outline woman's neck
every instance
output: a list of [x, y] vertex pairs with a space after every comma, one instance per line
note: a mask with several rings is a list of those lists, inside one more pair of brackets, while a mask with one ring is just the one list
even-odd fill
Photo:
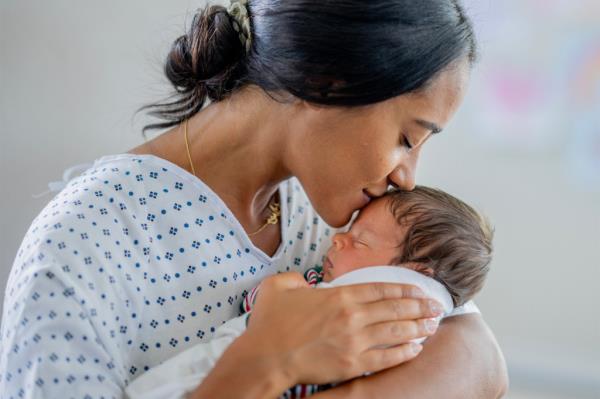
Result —
[[285, 126], [276, 116], [278, 111], [268, 107], [273, 103], [263, 104], [262, 94], [247, 90], [221, 102], [212, 104], [189, 120], [188, 133], [191, 157], [198, 177], [207, 184], [236, 212], [251, 225], [264, 223], [264, 213], [280, 182], [290, 177], [290, 173], [284, 164]]
[[[223, 101], [211, 104], [189, 119], [187, 128], [190, 154], [197, 177], [210, 187], [227, 205], [248, 232], [256, 231], [262, 226], [269, 215], [269, 204], [280, 182], [290, 177], [291, 173], [285, 165], [287, 126], [284, 108], [273, 109], [279, 105], [254, 87], [237, 92]], [[168, 160], [191, 172], [184, 139], [185, 122], [129, 152], [136, 153], [151, 153]], [[274, 226], [259, 235], [267, 239], [260, 245], [262, 238], [256, 237], [253, 241], [267, 253], [275, 252], [267, 250], [277, 247], [269, 235], [273, 238], [275, 229], [279, 238], [279, 231]]]

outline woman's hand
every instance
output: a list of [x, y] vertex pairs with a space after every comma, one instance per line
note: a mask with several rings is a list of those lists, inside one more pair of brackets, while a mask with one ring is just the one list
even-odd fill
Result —
[[[300, 383], [315, 383], [320, 384], [345, 380], [398, 365], [416, 357], [422, 346], [408, 342], [415, 338], [432, 335], [438, 326], [432, 318], [442, 313], [442, 306], [435, 301], [424, 298], [422, 292], [414, 286], [390, 283], [371, 283], [319, 289], [311, 289], [299, 273], [291, 272], [278, 274], [263, 280], [246, 332], [241, 337], [247, 346], [259, 348], [261, 355], [275, 360], [290, 386]], [[384, 349], [377, 346], [391, 346]]]

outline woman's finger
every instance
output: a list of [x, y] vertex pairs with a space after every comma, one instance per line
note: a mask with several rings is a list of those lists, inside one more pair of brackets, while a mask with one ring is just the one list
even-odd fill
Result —
[[372, 373], [380, 371], [388, 368], [393, 367], [410, 360], [417, 356], [422, 351], [422, 345], [410, 342], [412, 343], [402, 344], [394, 347], [383, 349], [371, 349], [364, 352], [360, 355], [361, 366], [365, 369]]
[[413, 320], [418, 319], [430, 318], [438, 316], [443, 313], [443, 308], [440, 303], [432, 299], [422, 299], [403, 298], [399, 299], [389, 299], [371, 303], [361, 304], [358, 312], [360, 312], [363, 325], [369, 325], [389, 321]]
[[394, 298], [424, 298], [425, 296], [422, 290], [415, 286], [410, 284], [388, 283], [371, 282], [337, 287], [332, 289], [340, 290], [342, 296], [348, 296], [349, 302], [360, 303], [367, 303]]
[[363, 340], [366, 346], [371, 349], [380, 348], [385, 348], [390, 346], [394, 346], [406, 343], [414, 339], [433, 335], [437, 329], [439, 321], [433, 317], [428, 319], [395, 321], [380, 323], [369, 326], [363, 330]]
[[260, 282], [261, 289], [266, 286], [277, 289], [287, 289], [304, 288], [309, 287], [309, 285], [304, 278], [303, 275], [297, 272], [283, 272], [267, 277]]

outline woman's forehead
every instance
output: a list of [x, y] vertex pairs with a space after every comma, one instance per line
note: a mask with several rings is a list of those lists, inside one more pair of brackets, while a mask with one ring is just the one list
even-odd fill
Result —
[[441, 72], [425, 89], [416, 92], [408, 93], [395, 97], [386, 101], [389, 108], [388, 112], [394, 112], [400, 117], [404, 118], [406, 122], [421, 126], [431, 131], [442, 130], [462, 100], [468, 84], [470, 68], [467, 63], [459, 63]]

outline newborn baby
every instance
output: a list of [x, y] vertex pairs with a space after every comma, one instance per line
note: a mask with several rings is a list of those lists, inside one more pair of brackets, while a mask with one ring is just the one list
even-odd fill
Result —
[[[413, 191], [392, 191], [372, 202], [360, 212], [347, 232], [334, 235], [332, 243], [323, 261], [323, 266], [307, 270], [305, 277], [309, 284], [317, 288], [376, 281], [405, 283], [419, 286], [426, 295], [439, 301], [444, 308], [444, 317], [477, 311], [475, 305], [463, 306], [482, 288], [491, 260], [493, 232], [487, 220], [468, 205], [443, 191], [418, 185]], [[229, 344], [244, 331], [254, 302], [259, 292], [260, 285], [247, 294], [241, 306], [242, 312], [249, 312], [225, 323], [217, 329], [213, 338], [209, 343], [196, 345], [139, 377], [125, 389], [130, 398], [167, 398], [182, 397], [197, 386], [208, 373]], [[298, 385], [287, 390], [280, 398], [304, 397], [336, 385], [330, 384], [325, 386], [311, 385]]]
[[[310, 269], [305, 274], [305, 278], [312, 285], [322, 282], [329, 282], [351, 271], [371, 266], [396, 265], [412, 269], [441, 283], [448, 291], [455, 307], [463, 305], [481, 289], [491, 261], [493, 232], [487, 220], [466, 203], [440, 190], [417, 185], [413, 191], [392, 191], [371, 203], [360, 212], [348, 232], [335, 234], [322, 266]], [[256, 288], [246, 298], [242, 306], [243, 311], [249, 311], [249, 303], [255, 300]]]

